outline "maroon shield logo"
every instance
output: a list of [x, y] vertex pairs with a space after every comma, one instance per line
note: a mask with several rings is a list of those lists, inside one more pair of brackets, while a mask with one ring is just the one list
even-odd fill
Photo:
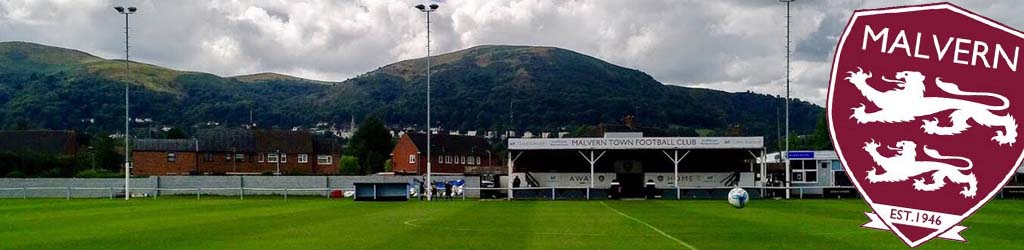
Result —
[[964, 229], [959, 223], [977, 210], [995, 195], [1009, 179], [1021, 162], [1024, 145], [1019, 137], [1017, 119], [1024, 118], [1024, 67], [1018, 61], [1024, 42], [1023, 33], [951, 4], [938, 4], [855, 11], [838, 43], [832, 70], [827, 109], [830, 129], [836, 150], [848, 174], [874, 211], [867, 214], [871, 221], [865, 227], [892, 231], [912, 248], [936, 237], [966, 242], [958, 233]]

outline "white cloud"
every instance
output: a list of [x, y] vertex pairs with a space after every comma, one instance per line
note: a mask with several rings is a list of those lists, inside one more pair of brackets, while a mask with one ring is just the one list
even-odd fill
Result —
[[[775, 1], [639, 0], [635, 1], [575, 0], [447, 0], [432, 16], [432, 40], [435, 53], [449, 52], [483, 44], [507, 44], [556, 46], [588, 54], [619, 65], [645, 71], [664, 83], [737, 91], [752, 91], [776, 95], [784, 94], [785, 70], [784, 5]], [[132, 18], [133, 58], [178, 69], [209, 72], [225, 76], [270, 71], [323, 80], [342, 80], [399, 60], [424, 56], [425, 31], [423, 14], [411, 6], [418, 2], [402, 0], [306, 0], [302, 1], [262, 0], [207, 1], [201, 0], [166, 1], [147, 0], [131, 2], [140, 9]], [[123, 19], [110, 6], [127, 4], [125, 0], [0, 0], [0, 40], [20, 40], [78, 49], [109, 58], [120, 57]], [[833, 47], [852, 10], [921, 3], [917, 1], [842, 0], [838, 1], [804, 1], [793, 4], [793, 47], [792, 90], [795, 97], [823, 104]], [[1014, 27], [1024, 26], [1024, 4], [1007, 1], [955, 1], [969, 9]]]

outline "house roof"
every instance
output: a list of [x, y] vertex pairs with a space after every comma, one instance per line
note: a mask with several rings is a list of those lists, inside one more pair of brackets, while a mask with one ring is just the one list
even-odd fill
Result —
[[0, 131], [0, 151], [15, 152], [34, 152], [48, 154], [76, 154], [79, 146], [76, 132], [72, 131], [44, 130], [30, 130], [28, 131]]
[[256, 142], [256, 150], [260, 152], [273, 152], [279, 150], [284, 153], [304, 153], [313, 152], [313, 139], [311, 134], [307, 132], [291, 131], [265, 130], [259, 130], [255, 132]]
[[332, 138], [317, 137], [313, 137], [314, 149], [316, 154], [320, 154], [327, 155], [327, 154], [336, 155], [341, 154], [343, 149], [343, 145], [339, 143], [336, 139]]
[[[439, 154], [457, 154], [461, 155], [482, 154], [491, 149], [490, 145], [485, 138], [474, 136], [453, 135], [445, 134], [437, 134], [431, 136], [432, 152]], [[405, 133], [420, 151], [425, 152], [427, 143], [426, 142], [426, 133]]]
[[[321, 153], [340, 152], [341, 148], [335, 141], [328, 138], [314, 140], [312, 133], [301, 131], [255, 130], [231, 129], [209, 129], [197, 131], [196, 135], [199, 151], [204, 152], [236, 152], [241, 153], [274, 152], [279, 150], [284, 153], [310, 153], [314, 152]], [[143, 151], [192, 151], [196, 149], [195, 140], [191, 139], [176, 140], [156, 139], [139, 139], [134, 150]]]
[[209, 129], [207, 130], [201, 130], [196, 133], [196, 137], [198, 138], [200, 151], [209, 152], [257, 152], [257, 143], [253, 131], [240, 129]]
[[163, 152], [171, 152], [194, 151], [196, 150], [195, 144], [197, 143], [192, 139], [135, 139], [133, 146], [133, 151], [140, 151]]

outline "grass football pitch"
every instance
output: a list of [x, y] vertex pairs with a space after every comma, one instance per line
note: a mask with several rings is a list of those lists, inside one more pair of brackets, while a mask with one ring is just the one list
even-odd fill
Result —
[[[868, 220], [863, 214], [867, 207], [862, 200], [753, 200], [748, 208], [734, 209], [723, 200], [641, 201], [488, 201], [465, 200], [432, 202], [359, 202], [318, 198], [289, 198], [271, 197], [239, 199], [213, 197], [196, 200], [183, 197], [162, 197], [158, 199], [135, 199], [131, 201], [98, 199], [0, 199], [0, 249], [394, 249], [906, 249], [905, 245], [889, 232], [860, 228]], [[1024, 200], [994, 200], [962, 224], [969, 227], [963, 234], [970, 242], [962, 243], [936, 239], [923, 245], [921, 249], [1020, 249], [1024, 244]]]

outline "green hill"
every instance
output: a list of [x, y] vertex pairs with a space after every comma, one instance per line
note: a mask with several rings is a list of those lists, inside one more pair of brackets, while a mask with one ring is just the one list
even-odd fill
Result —
[[20, 70], [38, 72], [56, 71], [77, 68], [86, 63], [105, 60], [87, 53], [75, 50], [60, 48], [25, 42], [4, 42], [0, 44], [0, 54], [4, 55], [0, 59], [0, 68], [5, 71], [16, 70]]
[[[79, 51], [23, 42], [2, 42], [0, 46], [0, 128], [10, 129], [19, 127], [86, 130], [87, 131], [112, 132], [123, 126], [123, 95], [125, 67], [123, 60], [107, 60]], [[321, 91], [327, 87], [314, 81], [298, 78], [262, 79], [253, 83], [206, 73], [181, 71], [133, 61], [131, 79], [132, 114], [139, 118], [149, 118], [156, 122], [147, 126], [165, 125], [188, 128], [201, 123], [214, 122], [237, 125], [248, 122], [249, 111], [260, 112], [261, 124], [301, 125], [314, 119], [295, 114], [308, 106], [305, 96], [317, 91]]]
[[[113, 81], [123, 81], [125, 74], [125, 65], [124, 60], [108, 60], [80, 51], [24, 42], [2, 42], [0, 48], [0, 73], [17, 74], [33, 73], [38, 74], [65, 74], [95, 77]], [[133, 62], [129, 63], [132, 73], [132, 84], [144, 86], [150, 90], [169, 93], [180, 94], [177, 82], [178, 77], [188, 74], [206, 74], [203, 73], [179, 71], [149, 64]]]
[[229, 78], [243, 82], [250, 83], [256, 83], [272, 81], [284, 81], [305, 82], [323, 84], [329, 85], [334, 83], [329, 82], [306, 79], [289, 75], [282, 74], [270, 72], [265, 72], [263, 73], [252, 74], [246, 75], [234, 76]]
[[[783, 100], [772, 96], [752, 93], [735, 93], [662, 84], [641, 71], [620, 67], [580, 53], [551, 47], [509, 46], [480, 46], [434, 57], [432, 61], [432, 117], [444, 128], [465, 130], [469, 129], [514, 127], [524, 129], [553, 131], [565, 127], [615, 122], [628, 114], [637, 114], [641, 125], [686, 132], [701, 129], [710, 129], [722, 134], [728, 126], [740, 125], [745, 134], [770, 136], [776, 133], [777, 112], [782, 110]], [[425, 108], [425, 60], [421, 58], [391, 64], [336, 85], [325, 92], [315, 94], [318, 107], [330, 107], [321, 116], [350, 113], [379, 115], [391, 123], [406, 124], [423, 124]], [[794, 131], [806, 133], [812, 130], [823, 108], [806, 102], [796, 101], [791, 108]]]
[[[772, 143], [776, 129], [777, 112], [782, 109], [782, 99], [754, 93], [735, 93], [662, 84], [639, 70], [623, 68], [583, 54], [552, 47], [506, 46], [480, 46], [432, 57], [432, 116], [438, 125], [448, 129], [471, 130], [501, 130], [510, 128], [553, 131], [574, 126], [616, 122], [627, 114], [636, 114], [642, 126], [665, 128], [678, 134], [692, 134], [695, 130], [720, 134], [738, 124], [746, 135], [765, 135]], [[396, 62], [340, 83], [323, 82], [273, 73], [264, 73], [227, 78], [205, 73], [181, 71], [132, 61], [132, 112], [136, 117], [153, 119], [154, 124], [189, 128], [210, 122], [233, 128], [248, 123], [251, 110], [258, 126], [287, 128], [312, 125], [319, 122], [346, 124], [351, 117], [378, 116], [395, 127], [422, 126], [425, 115], [425, 58]], [[79, 51], [23, 42], [0, 42], [0, 128], [30, 127], [110, 132], [122, 127], [124, 60], [107, 60]], [[812, 131], [823, 108], [797, 100], [792, 107], [792, 126], [799, 135]]]

